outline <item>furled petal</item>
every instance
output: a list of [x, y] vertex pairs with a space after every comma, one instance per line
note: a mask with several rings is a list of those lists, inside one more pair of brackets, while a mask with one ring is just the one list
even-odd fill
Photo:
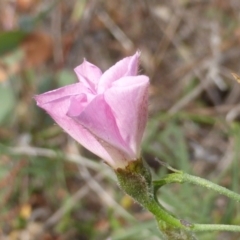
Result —
[[37, 102], [37, 105], [41, 107], [42, 104], [47, 103], [54, 100], [58, 99], [62, 97], [70, 96], [82, 93], [89, 93], [89, 89], [88, 89], [81, 83], [77, 83], [73, 84], [56, 89], [42, 94], [38, 95], [34, 97]]
[[71, 99], [67, 96], [51, 101], [43, 101], [46, 94], [42, 94], [37, 96], [36, 97], [37, 102], [40, 107], [47, 111], [47, 112], [55, 121], [58, 125], [72, 137], [83, 146], [106, 161], [110, 165], [116, 167], [124, 167], [127, 163], [127, 155], [119, 150], [115, 148], [88, 131], [85, 127], [78, 123], [72, 118], [66, 115], [67, 111], [68, 112]]
[[95, 92], [96, 90], [97, 84], [102, 74], [102, 71], [96, 66], [90, 63], [84, 59], [83, 63], [74, 69], [74, 70], [76, 73], [80, 82], [81, 82], [86, 86], [90, 88], [91, 90]]
[[148, 77], [144, 76], [136, 76], [134, 77], [125, 77], [114, 82], [111, 88], [107, 90], [104, 94], [105, 99], [111, 108], [113, 112], [115, 118], [121, 135], [124, 140], [131, 148], [138, 157], [140, 153], [140, 146], [142, 137], [146, 124], [147, 120], [148, 90], [149, 81]]
[[[135, 156], [127, 144], [123, 140], [119, 132], [118, 126], [117, 126], [115, 117], [113, 115], [112, 111], [104, 99], [103, 95], [99, 95], [93, 99], [86, 107], [83, 111], [82, 111], [76, 116], [77, 111], [74, 112], [74, 115], [70, 115], [68, 111], [68, 115], [74, 119], [80, 124], [93, 134], [103, 141], [125, 153], [126, 159], [131, 159], [135, 157]], [[75, 109], [82, 105], [83, 103], [81, 98], [76, 99], [76, 97], [71, 100], [70, 109]]]
[[118, 62], [113, 66], [110, 68], [105, 72], [104, 72], [99, 81], [97, 93], [101, 93], [103, 92], [110, 87], [113, 82], [125, 76], [133, 76], [137, 75], [139, 60], [140, 52], [136, 52], [133, 56], [129, 57], [127, 57]]
[[137, 76], [139, 56], [140, 54], [138, 51], [135, 55], [121, 60], [103, 74], [99, 68], [89, 62], [85, 61], [79, 66], [75, 70], [80, 82], [39, 95], [35, 97], [38, 106], [44, 109], [55, 120], [58, 125], [83, 146], [103, 159], [114, 168], [121, 168], [126, 167], [129, 161], [132, 161], [140, 157], [140, 146], [143, 133], [147, 119], [147, 93], [149, 82], [148, 76]]
[[84, 109], [90, 101], [88, 98], [89, 97], [85, 94], [79, 94], [79, 95], [71, 97], [70, 100], [70, 105], [66, 114], [67, 116], [72, 117], [78, 116]]

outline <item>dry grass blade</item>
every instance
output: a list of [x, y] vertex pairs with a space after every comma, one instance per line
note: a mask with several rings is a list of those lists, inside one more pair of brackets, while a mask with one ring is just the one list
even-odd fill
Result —
[[240, 83], [240, 76], [235, 73], [231, 72], [233, 73], [231, 73], [235, 80], [239, 83]]
[[97, 11], [97, 14], [99, 18], [104, 24], [116, 39], [122, 46], [127, 52], [133, 52], [134, 50], [134, 45], [133, 43], [126, 35], [117, 25], [105, 11], [101, 9]]

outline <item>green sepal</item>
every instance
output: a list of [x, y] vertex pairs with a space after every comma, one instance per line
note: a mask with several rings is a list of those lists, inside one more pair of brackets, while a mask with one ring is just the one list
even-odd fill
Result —
[[146, 205], [146, 204], [152, 196], [153, 189], [152, 186], [152, 180], [150, 171], [148, 167], [144, 162], [142, 158], [139, 159], [134, 161], [130, 161], [128, 165], [124, 168], [119, 168], [115, 170], [116, 175], [121, 188], [129, 195], [138, 202], [144, 206]]

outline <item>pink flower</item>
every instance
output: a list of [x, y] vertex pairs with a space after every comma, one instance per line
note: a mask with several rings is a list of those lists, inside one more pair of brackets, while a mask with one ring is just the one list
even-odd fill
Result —
[[138, 51], [135, 55], [123, 59], [103, 73], [98, 67], [84, 60], [82, 64], [74, 69], [80, 82], [35, 96], [38, 106], [44, 109], [56, 122], [63, 129], [78, 142], [86, 148], [106, 161], [111, 166], [116, 169], [125, 167], [129, 161], [134, 161], [140, 157], [140, 146], [147, 119], [148, 92], [149, 78], [143, 75], [137, 75], [139, 58], [140, 54]]

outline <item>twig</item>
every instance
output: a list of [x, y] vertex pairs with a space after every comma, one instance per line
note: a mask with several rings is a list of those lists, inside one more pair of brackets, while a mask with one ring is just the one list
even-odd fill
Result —
[[23, 146], [25, 147], [6, 147], [6, 151], [7, 150], [12, 154], [20, 155], [35, 156], [35, 157], [38, 156], [50, 158], [59, 158], [59, 157], [64, 159], [87, 167], [95, 170], [99, 170], [103, 168], [101, 166], [100, 164], [82, 156], [75, 154], [63, 154], [62, 152], [56, 151], [49, 149], [26, 146]]
[[[81, 188], [68, 199], [65, 204], [54, 213], [45, 223], [43, 227], [45, 229], [51, 228], [52, 227], [57, 224], [68, 211], [72, 209], [74, 205], [76, 205], [79, 200], [83, 198], [89, 191], [89, 185], [85, 185], [85, 186]], [[104, 177], [102, 173], [100, 173], [96, 175], [94, 179], [98, 181], [99, 181]]]
[[130, 214], [113, 199], [113, 197], [108, 194], [104, 189], [90, 174], [87, 168], [85, 167], [81, 167], [81, 175], [85, 180], [89, 187], [90, 188], [96, 193], [98, 194], [99, 198], [100, 199], [101, 199], [103, 203], [114, 209], [117, 213], [129, 219], [134, 219], [134, 217]]
[[[52, 150], [48, 149], [31, 147], [16, 147], [14, 148], [8, 148], [12, 154], [23, 154], [31, 156], [44, 156], [50, 158], [56, 158], [61, 156], [61, 158], [65, 158], [65, 159], [76, 163], [81, 165], [81, 170], [83, 171], [82, 175], [91, 188], [92, 189], [98, 193], [101, 199], [111, 207], [112, 207], [116, 208], [118, 212], [120, 211], [122, 216], [123, 215], [130, 217], [131, 216], [127, 211], [122, 208], [122, 210], [119, 210], [120, 205], [115, 202], [112, 198], [98, 183], [98, 182], [91, 177], [89, 171], [86, 169], [89, 168], [99, 171], [101, 169], [102, 171], [101, 164], [95, 163], [86, 158], [73, 154], [60, 155], [60, 154]], [[111, 176], [108, 171], [108, 174], [101, 172], [102, 175]], [[77, 193], [81, 195], [83, 193]]]
[[109, 30], [112, 34], [119, 42], [121, 44], [123, 48], [130, 52], [132, 52], [134, 49], [134, 45], [133, 43], [127, 36], [115, 23], [107, 13], [103, 10], [99, 10], [97, 13], [98, 17], [104, 24]]
[[170, 108], [169, 113], [175, 113], [179, 111], [181, 109], [185, 107], [188, 103], [192, 101], [199, 96], [204, 89], [211, 83], [211, 80], [208, 78], [207, 80], [202, 82], [196, 87], [187, 95], [181, 99], [174, 105]]

